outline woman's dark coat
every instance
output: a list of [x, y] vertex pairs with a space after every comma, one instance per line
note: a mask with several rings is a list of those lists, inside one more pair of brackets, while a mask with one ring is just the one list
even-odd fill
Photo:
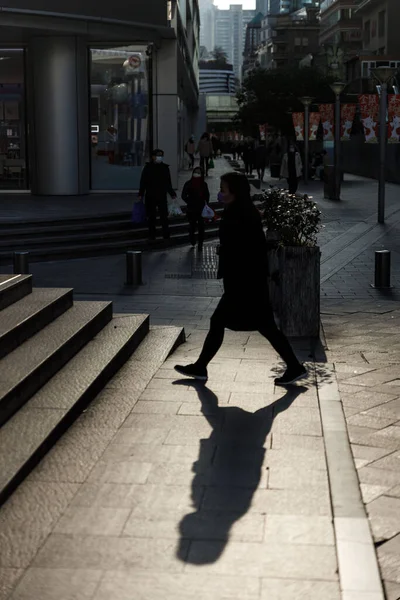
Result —
[[223, 279], [224, 289], [224, 294], [217, 308], [217, 317], [224, 321], [224, 326], [230, 329], [249, 331], [259, 329], [266, 311], [269, 306], [267, 245], [260, 214], [251, 202], [245, 205], [235, 201], [225, 209], [220, 228], [219, 277]]

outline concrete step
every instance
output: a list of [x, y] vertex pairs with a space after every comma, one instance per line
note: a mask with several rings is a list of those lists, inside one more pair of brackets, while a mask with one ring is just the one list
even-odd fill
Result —
[[77, 302], [74, 306], [9, 354], [0, 360], [0, 427], [15, 413], [84, 346], [99, 333], [112, 318], [112, 302]]
[[57, 289], [47, 288], [45, 289], [33, 289], [32, 293], [6, 308], [0, 312], [0, 359], [7, 355], [24, 342], [62, 314], [73, 306], [73, 289]]
[[[69, 220], [61, 219], [56, 221], [40, 222], [33, 227], [32, 222], [24, 223], [13, 223], [11, 227], [0, 224], [0, 236], [2, 245], [6, 245], [9, 242], [26, 238], [33, 239], [51, 237], [63, 237], [76, 234], [80, 232], [88, 233], [111, 232], [131, 230], [137, 231], [140, 230], [147, 232], [147, 227], [134, 227], [131, 220], [131, 212], [120, 213], [119, 218], [106, 215], [92, 219], [84, 218], [80, 220]], [[186, 214], [186, 206], [181, 206], [185, 215], [178, 217], [170, 217], [169, 222], [171, 225], [183, 223], [187, 223]], [[219, 202], [210, 202], [210, 206], [217, 212], [222, 212], [223, 208]], [[159, 218], [157, 218], [157, 225], [161, 227]]]
[[0, 311], [26, 296], [32, 292], [32, 275], [0, 275]]
[[[141, 236], [134, 240], [132, 234], [129, 240], [120, 239], [121, 236], [116, 236], [117, 239], [109, 240], [100, 239], [94, 243], [80, 243], [69, 244], [62, 246], [55, 245], [50, 247], [29, 249], [29, 258], [30, 262], [51, 261], [70, 258], [79, 258], [95, 256], [109, 255], [122, 253], [128, 250], [151, 250], [165, 247], [166, 243], [163, 239], [159, 239], [152, 242], [147, 242], [147, 230], [142, 230]], [[168, 245], [172, 246], [189, 243], [189, 234], [187, 222], [178, 229], [178, 232], [172, 232]], [[218, 222], [206, 224], [205, 239], [213, 239], [218, 236], [219, 226]], [[3, 251], [0, 252], [0, 265], [10, 265], [12, 260], [12, 250]], [[19, 245], [13, 249], [22, 249]]]
[[126, 375], [134, 382], [135, 394], [129, 394], [129, 403], [123, 407], [115, 406], [115, 410], [121, 412], [120, 417], [121, 423], [127, 417], [142, 392], [168, 356], [184, 339], [184, 333], [182, 329], [171, 327], [162, 327], [152, 328], [146, 337], [150, 321], [146, 315], [131, 316], [121, 315], [114, 318], [97, 337], [82, 350], [56, 375], [15, 415], [0, 429], [0, 505], [5, 500], [88, 405], [93, 400], [90, 410], [82, 418], [84, 423], [91, 425], [91, 418], [96, 418], [97, 402], [101, 407], [101, 397], [94, 399], [115, 373], [119, 381]]

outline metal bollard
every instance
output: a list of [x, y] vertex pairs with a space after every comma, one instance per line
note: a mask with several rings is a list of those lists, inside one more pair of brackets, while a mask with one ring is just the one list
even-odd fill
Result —
[[390, 283], [391, 275], [391, 252], [387, 250], [381, 250], [379, 251], [375, 251], [375, 278], [374, 287], [378, 289], [390, 289], [391, 287]]
[[29, 274], [29, 252], [14, 252], [13, 263], [13, 270], [14, 274]]
[[138, 251], [127, 251], [126, 254], [126, 285], [142, 285], [142, 252]]

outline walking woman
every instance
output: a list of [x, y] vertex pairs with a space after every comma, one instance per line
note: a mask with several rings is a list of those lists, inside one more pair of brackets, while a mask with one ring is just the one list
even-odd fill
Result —
[[223, 279], [224, 293], [211, 319], [210, 329], [198, 360], [193, 364], [186, 366], [177, 365], [175, 369], [182, 375], [205, 381], [208, 379], [207, 367], [222, 345], [225, 327], [236, 331], [259, 331], [271, 344], [287, 365], [284, 375], [275, 379], [275, 385], [288, 385], [306, 376], [307, 372], [303, 365], [297, 359], [287, 339], [276, 325], [268, 293], [268, 278], [267, 247], [260, 214], [251, 201], [249, 182], [244, 175], [237, 173], [229, 173], [221, 177], [221, 186], [220, 199], [226, 205], [220, 228], [219, 276]]
[[197, 152], [200, 156], [200, 165], [201, 169], [206, 176], [208, 176], [209, 164], [210, 159], [213, 154], [213, 146], [209, 135], [206, 131], [202, 136], [200, 140], [198, 145]]
[[202, 253], [204, 238], [204, 221], [202, 214], [205, 204], [208, 204], [210, 196], [209, 190], [207, 184], [204, 180], [203, 171], [198, 167], [193, 170], [191, 179], [185, 183], [182, 193], [182, 198], [187, 205], [187, 212], [189, 223], [189, 228], [190, 242], [193, 247], [196, 245], [196, 228], [198, 231], [198, 250]]
[[295, 194], [297, 191], [299, 179], [302, 174], [302, 163], [300, 154], [293, 142], [289, 142], [288, 152], [285, 153], [282, 160], [280, 176], [287, 179], [289, 191], [290, 194]]

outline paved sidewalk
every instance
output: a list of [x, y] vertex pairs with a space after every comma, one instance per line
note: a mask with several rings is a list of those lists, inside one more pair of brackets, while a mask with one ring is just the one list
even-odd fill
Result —
[[367, 509], [379, 559], [380, 566], [388, 600], [398, 600], [400, 596], [400, 344], [398, 335], [400, 324], [400, 307], [398, 302], [377, 302], [359, 301], [325, 302], [323, 306], [323, 324], [329, 350], [328, 357], [334, 363], [354, 458], [358, 473], [362, 495]]
[[[117, 312], [150, 312], [153, 324], [184, 325], [189, 339], [159, 371], [144, 391], [137, 393], [129, 366], [110, 383], [107, 390], [57, 445], [0, 511], [0, 600], [72, 600], [229, 599], [298, 600], [384, 600], [378, 569], [377, 556], [388, 600], [400, 599], [400, 433], [400, 344], [397, 339], [400, 319], [398, 257], [399, 253], [397, 186], [388, 186], [388, 224], [382, 227], [375, 224], [376, 183], [354, 179], [348, 182], [342, 203], [331, 203], [314, 194], [323, 211], [325, 228], [319, 237], [322, 249], [322, 314], [327, 350], [304, 341], [296, 341], [296, 351], [311, 369], [308, 381], [288, 392], [273, 387], [273, 378], [282, 366], [268, 344], [256, 334], [227, 332], [224, 345], [212, 365], [207, 387], [176, 381], [173, 364], [190, 362], [199, 351], [221, 291], [221, 282], [210, 277], [215, 264], [214, 243], [207, 244], [203, 258], [187, 247], [144, 255], [145, 286], [135, 290], [124, 287], [124, 256], [32, 265], [36, 285], [75, 286], [78, 298], [113, 299]], [[393, 250], [393, 293], [385, 294], [371, 288], [373, 250], [383, 244]], [[119, 407], [133, 406], [126, 420], [121, 420]], [[371, 522], [372, 540], [364, 506]], [[218, 172], [212, 184], [218, 189]]]

